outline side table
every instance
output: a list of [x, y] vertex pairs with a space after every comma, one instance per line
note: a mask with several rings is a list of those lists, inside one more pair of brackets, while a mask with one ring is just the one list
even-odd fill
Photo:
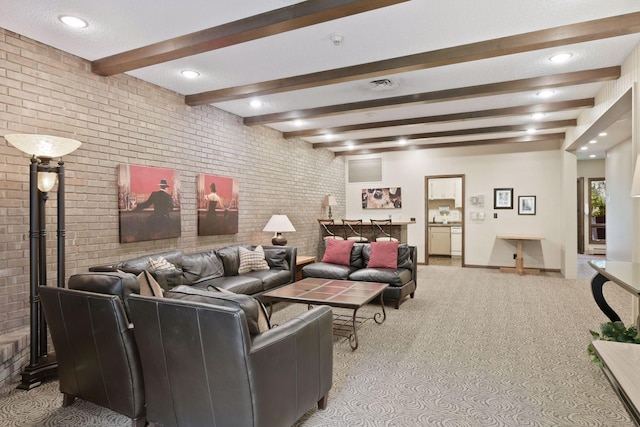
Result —
[[302, 268], [306, 265], [316, 262], [316, 257], [312, 256], [297, 256], [296, 259], [296, 281], [298, 281], [302, 280]]

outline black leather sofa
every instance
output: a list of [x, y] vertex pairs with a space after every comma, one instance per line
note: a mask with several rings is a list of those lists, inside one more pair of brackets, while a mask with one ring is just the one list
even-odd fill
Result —
[[[237, 274], [240, 264], [239, 247], [255, 250], [255, 246], [244, 244], [230, 246], [219, 249], [193, 253], [184, 253], [180, 250], [176, 250], [142, 256], [111, 264], [94, 266], [88, 269], [92, 272], [108, 272], [121, 271], [137, 275], [146, 270], [150, 272], [165, 291], [181, 285], [187, 285], [197, 288], [206, 290], [210, 285], [236, 293], [250, 295], [258, 297], [264, 292], [295, 281], [297, 248], [289, 246], [263, 246], [265, 257], [270, 269], [262, 271], [252, 271], [242, 274]], [[174, 267], [169, 269], [153, 269], [150, 264], [150, 259], [157, 260], [160, 256]]]
[[307, 277], [387, 283], [388, 287], [384, 291], [383, 297], [385, 301], [393, 301], [396, 310], [407, 296], [414, 297], [417, 284], [417, 247], [401, 243], [398, 247], [397, 269], [385, 268], [366, 268], [370, 257], [370, 243], [355, 243], [351, 251], [350, 265], [342, 265], [324, 262], [317, 262], [304, 266], [302, 270], [302, 278]]

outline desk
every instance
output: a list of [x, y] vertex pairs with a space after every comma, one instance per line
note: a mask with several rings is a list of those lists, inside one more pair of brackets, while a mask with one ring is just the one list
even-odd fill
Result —
[[515, 240], [517, 249], [516, 260], [516, 266], [512, 268], [506, 267], [501, 267], [500, 272], [516, 273], [520, 275], [527, 274], [540, 274], [540, 269], [524, 268], [523, 249], [523, 241], [539, 241], [544, 240], [544, 237], [532, 235], [497, 235], [496, 238], [504, 240]]
[[640, 327], [640, 287], [640, 263], [622, 262], [599, 260], [592, 260], [587, 263], [598, 272], [593, 278], [591, 282], [592, 294], [598, 306], [605, 315], [613, 322], [621, 320], [618, 314], [609, 306], [604, 297], [602, 289], [605, 283], [611, 281], [624, 289], [636, 297], [632, 312], [636, 320], [636, 326]]

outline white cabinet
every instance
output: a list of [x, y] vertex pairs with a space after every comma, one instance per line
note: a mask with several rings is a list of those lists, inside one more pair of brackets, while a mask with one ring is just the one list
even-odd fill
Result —
[[429, 229], [429, 255], [451, 255], [451, 250], [450, 227], [444, 226], [430, 226]]
[[463, 203], [462, 194], [462, 178], [439, 178], [437, 179], [429, 179], [429, 200], [434, 200], [443, 199], [454, 200], [454, 206], [457, 208], [461, 208]]

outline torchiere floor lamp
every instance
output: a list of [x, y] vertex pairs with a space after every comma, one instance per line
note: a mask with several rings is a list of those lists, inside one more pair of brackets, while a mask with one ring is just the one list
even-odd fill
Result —
[[[55, 354], [48, 354], [47, 345], [47, 331], [45, 318], [39, 302], [38, 287], [47, 285], [46, 268], [46, 234], [45, 205], [49, 193], [58, 181], [57, 202], [57, 287], [65, 287], [65, 221], [64, 198], [64, 169], [61, 157], [74, 151], [81, 145], [80, 141], [47, 135], [13, 134], [4, 136], [9, 143], [24, 153], [31, 155], [30, 178], [30, 220], [29, 224], [30, 272], [30, 356], [29, 364], [22, 373], [22, 380], [17, 388], [28, 390], [39, 386], [42, 380], [57, 375], [57, 365]], [[52, 158], [59, 158], [57, 167], [50, 165]]]

